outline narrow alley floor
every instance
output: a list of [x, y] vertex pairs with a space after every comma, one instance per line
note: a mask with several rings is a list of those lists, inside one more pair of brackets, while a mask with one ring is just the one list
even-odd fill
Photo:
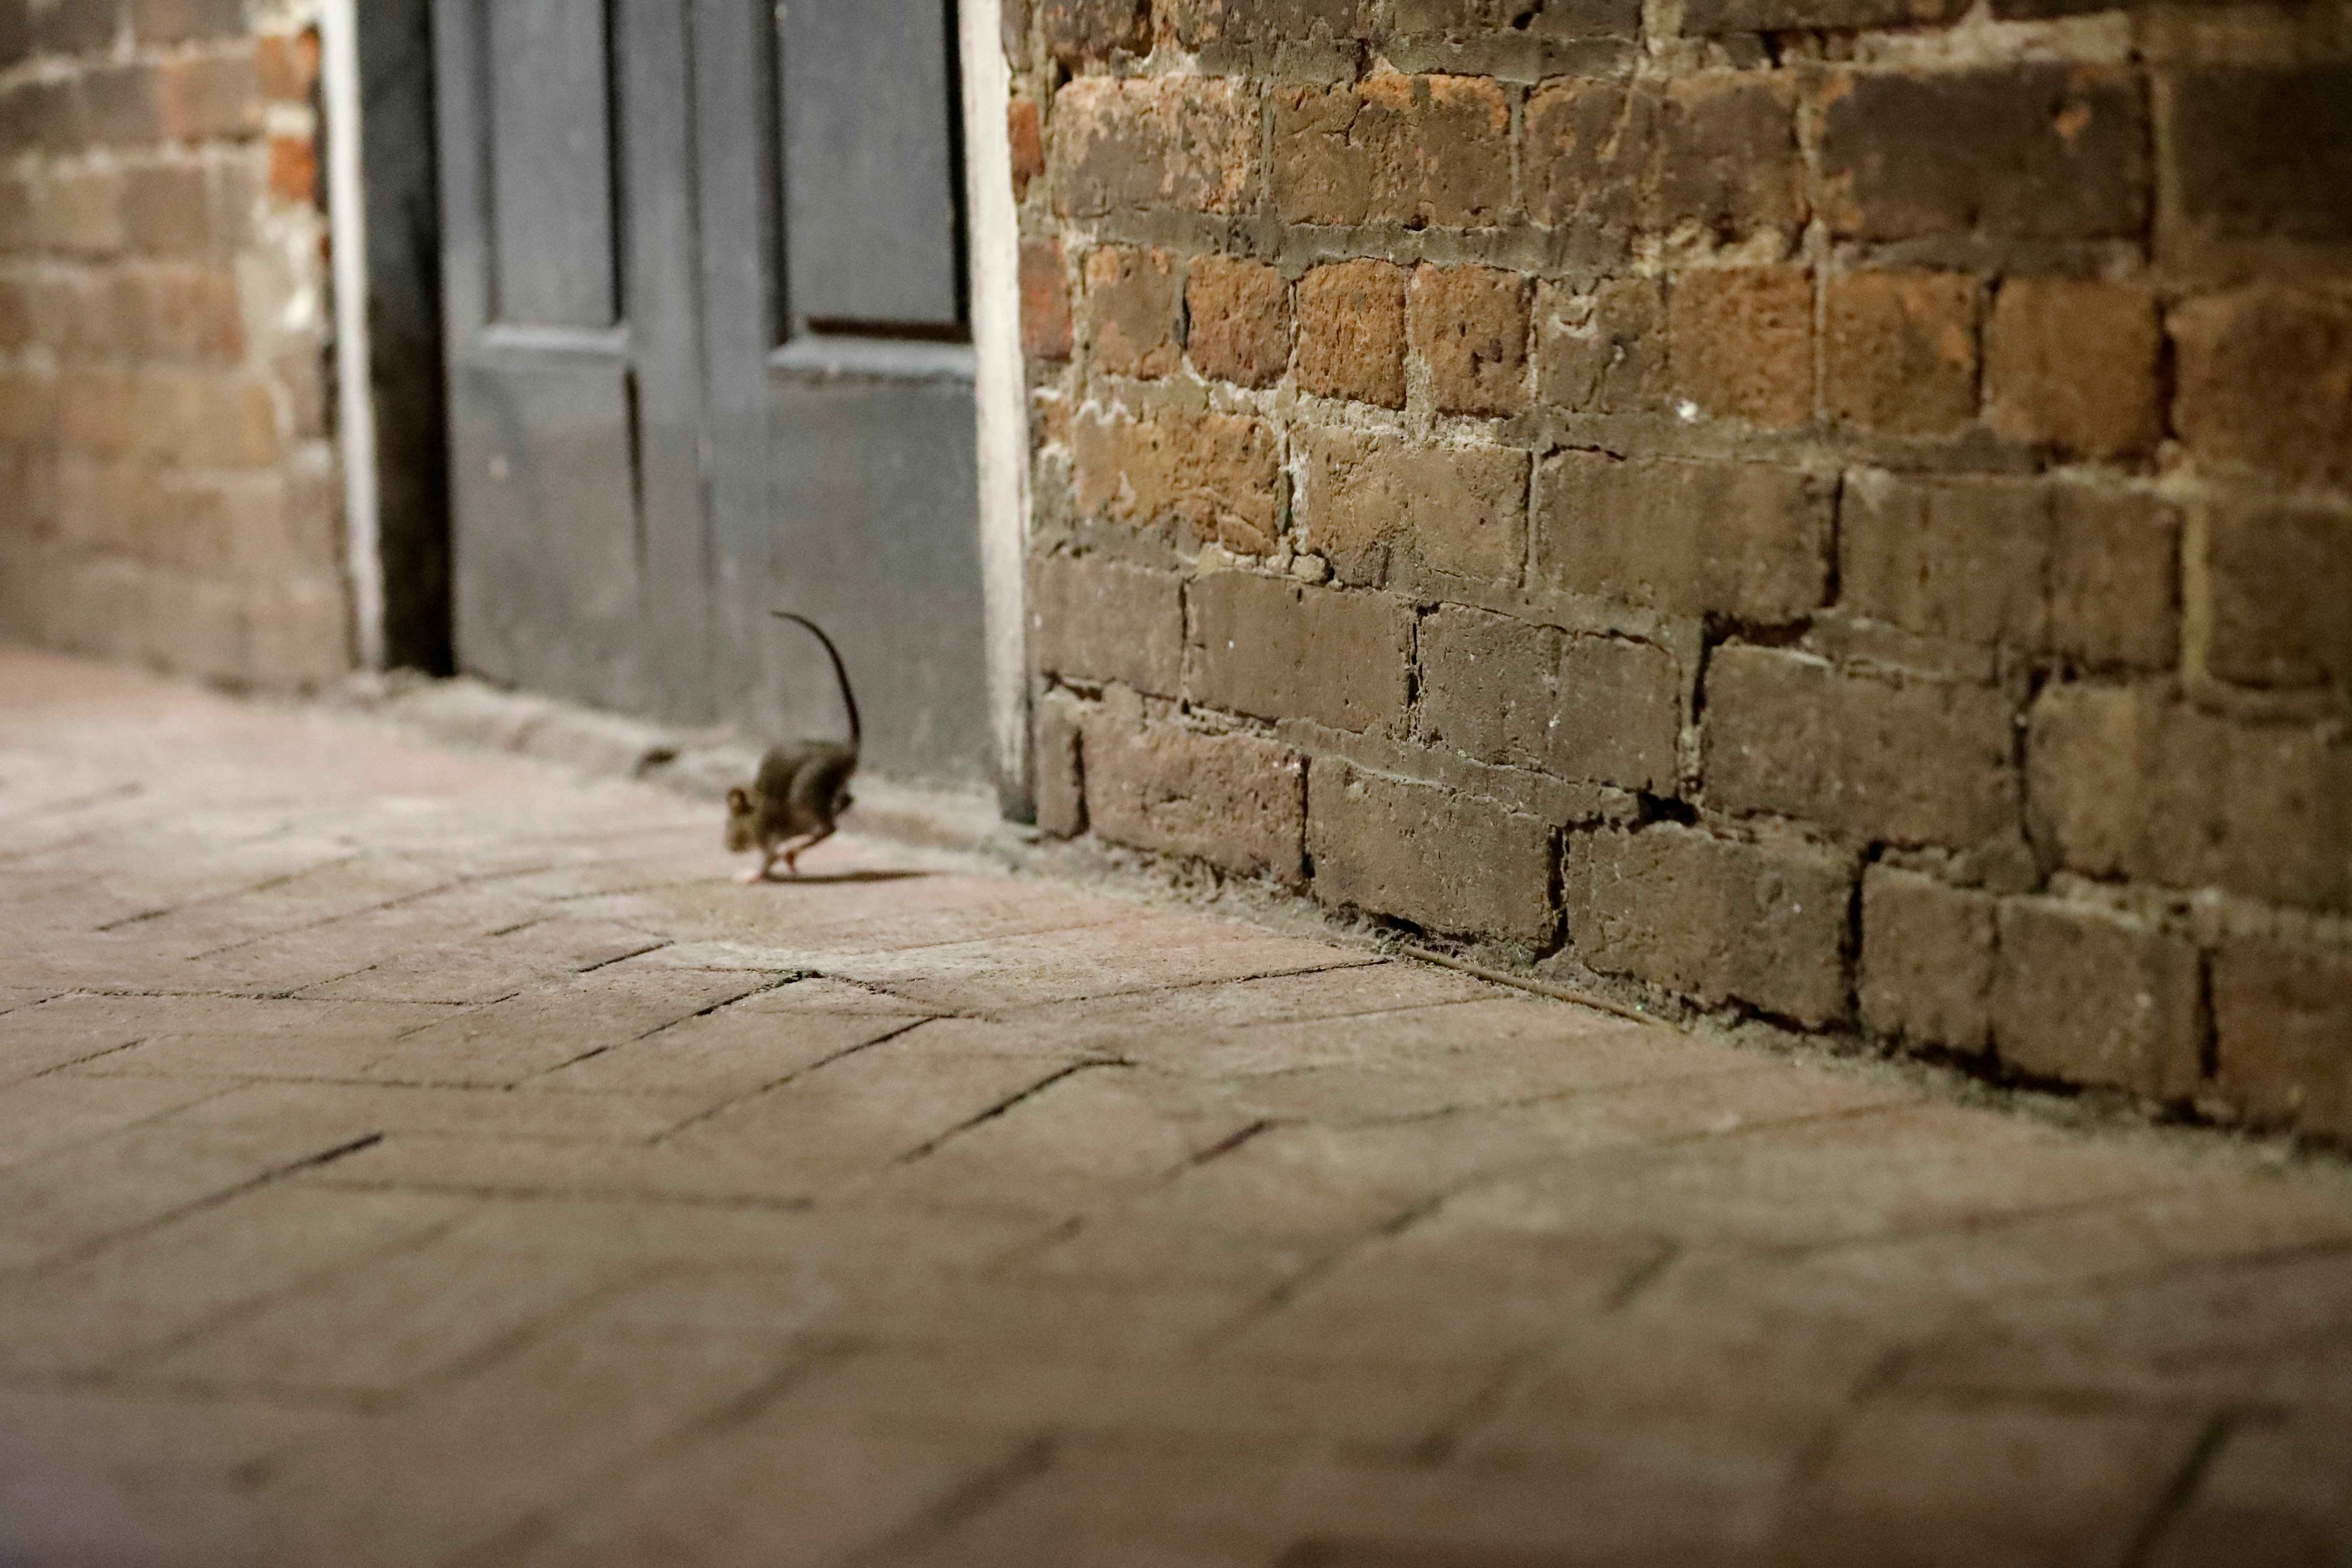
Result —
[[1465, 1568], [1544, 1564], [2343, 1564], [2352, 1557], [2352, 1184], [2329, 1164], [2268, 1171], [2248, 1148], [2156, 1131], [2078, 1131], [1936, 1098], [1893, 1074], [1805, 1067], [1349, 949], [845, 838], [814, 853], [797, 884], [739, 887], [711, 810], [650, 789], [401, 743], [352, 720], [251, 708], [123, 674], [8, 653], [0, 676], [0, 1561], [12, 1565], [1093, 1564]]

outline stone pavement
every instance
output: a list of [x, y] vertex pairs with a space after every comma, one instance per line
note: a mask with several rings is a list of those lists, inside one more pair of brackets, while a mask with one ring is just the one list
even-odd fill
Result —
[[1090, 1564], [1476, 1568], [1558, 1563], [2312, 1564], [2352, 1563], [2352, 1190], [2340, 1165], [2145, 1128], [2084, 1131], [1959, 1102], [1918, 1077], [1747, 1052], [1333, 944], [846, 837], [815, 853], [798, 885], [733, 886], [712, 811], [646, 788], [408, 746], [353, 721], [257, 710], [115, 673], [5, 654], [0, 679], [0, 1562], [11, 1564]]

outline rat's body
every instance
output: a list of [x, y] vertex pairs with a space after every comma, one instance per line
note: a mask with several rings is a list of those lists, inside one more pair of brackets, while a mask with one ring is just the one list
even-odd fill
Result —
[[795, 875], [797, 855], [835, 834], [839, 818], [852, 803], [847, 786], [859, 763], [861, 735], [859, 712], [843, 659], [828, 636], [811, 620], [787, 612], [772, 611], [775, 616], [803, 625], [818, 637], [834, 665], [847, 718], [850, 736], [846, 742], [807, 740], [777, 745], [765, 752], [752, 784], [729, 791], [726, 846], [736, 853], [759, 849], [761, 865], [740, 875], [744, 882], [768, 879], [778, 858]]

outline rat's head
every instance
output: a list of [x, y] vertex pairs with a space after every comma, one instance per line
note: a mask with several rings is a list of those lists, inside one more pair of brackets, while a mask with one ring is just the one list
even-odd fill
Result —
[[739, 786], [730, 789], [726, 802], [728, 815], [725, 834], [726, 847], [731, 852], [740, 853], [751, 850], [758, 846], [758, 803], [750, 789]]

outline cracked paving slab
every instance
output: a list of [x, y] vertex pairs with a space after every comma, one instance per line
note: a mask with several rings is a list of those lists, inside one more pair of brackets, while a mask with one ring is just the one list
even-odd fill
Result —
[[2125, 1568], [2352, 1561], [2352, 1184], [2340, 1165], [2151, 1129], [2074, 1130], [1940, 1095], [1917, 1075], [1737, 1049], [1136, 890], [1065, 885], [849, 833], [813, 853], [802, 881], [740, 888], [711, 810], [647, 787], [399, 742], [359, 719], [243, 705], [133, 676], [10, 652], [0, 667], [0, 1561], [29, 1564], [964, 1564], [2114, 1563]]

